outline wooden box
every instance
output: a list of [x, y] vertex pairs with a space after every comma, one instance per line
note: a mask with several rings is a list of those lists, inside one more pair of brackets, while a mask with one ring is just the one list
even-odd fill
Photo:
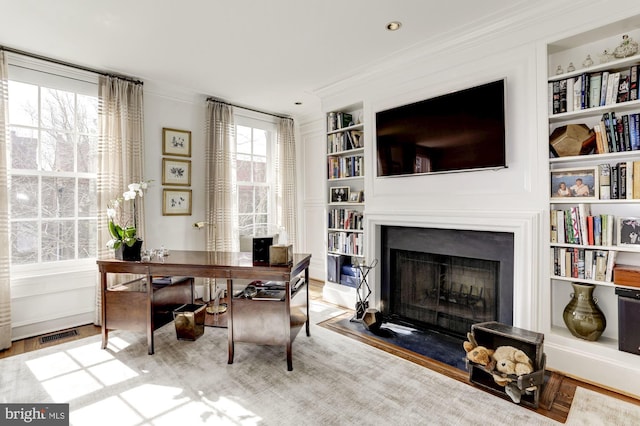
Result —
[[[530, 374], [520, 376], [508, 375], [522, 392], [520, 404], [537, 408], [539, 404], [539, 398], [544, 380], [544, 375], [546, 359], [543, 349], [544, 334], [522, 329], [496, 322], [472, 324], [471, 331], [478, 345], [487, 347], [489, 349], [495, 349], [500, 346], [512, 346], [525, 352], [533, 363], [534, 371]], [[467, 361], [467, 367], [469, 371], [469, 378], [471, 382], [496, 394], [511, 401], [504, 388], [496, 383], [491, 372], [486, 367]], [[537, 386], [533, 392], [526, 392], [526, 388]]]
[[288, 265], [292, 263], [293, 259], [293, 250], [292, 245], [272, 245], [269, 249], [269, 261], [271, 265]]
[[615, 265], [613, 272], [613, 282], [619, 285], [635, 287], [640, 287], [640, 266], [628, 265]]

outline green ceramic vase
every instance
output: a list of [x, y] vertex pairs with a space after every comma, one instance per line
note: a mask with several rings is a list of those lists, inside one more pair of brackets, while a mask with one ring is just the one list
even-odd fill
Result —
[[571, 334], [576, 337], [590, 341], [596, 341], [601, 335], [606, 327], [606, 320], [604, 314], [597, 305], [597, 300], [593, 296], [595, 285], [591, 284], [571, 283], [574, 291], [571, 296], [571, 299], [565, 308], [563, 314], [563, 319]]

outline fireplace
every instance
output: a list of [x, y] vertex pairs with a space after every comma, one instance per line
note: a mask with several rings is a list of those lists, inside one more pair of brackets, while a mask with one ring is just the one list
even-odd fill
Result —
[[513, 233], [395, 226], [381, 226], [382, 251], [380, 308], [387, 321], [408, 324], [417, 328], [438, 331], [462, 337], [470, 330], [472, 324], [489, 321], [498, 321], [513, 326], [514, 262], [514, 238]]

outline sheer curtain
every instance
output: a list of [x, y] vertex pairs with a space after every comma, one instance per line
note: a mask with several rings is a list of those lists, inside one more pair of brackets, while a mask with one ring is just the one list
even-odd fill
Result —
[[277, 215], [278, 225], [286, 230], [288, 237], [288, 243], [293, 244], [295, 252], [297, 233], [297, 218], [296, 161], [295, 140], [294, 121], [290, 118], [280, 118], [278, 124], [278, 131], [276, 147], [276, 183]]
[[7, 161], [8, 109], [8, 66], [5, 52], [0, 49], [0, 188], [4, 188], [0, 193], [0, 350], [6, 349], [11, 346], [11, 316], [10, 293], [10, 249], [8, 197]]
[[[144, 181], [143, 160], [143, 84], [109, 76], [101, 76], [99, 82], [99, 109], [98, 113], [99, 125], [97, 187], [98, 217], [98, 259], [113, 257], [113, 250], [106, 247], [109, 236], [106, 209], [108, 201], [122, 195], [130, 183]], [[100, 281], [98, 276], [96, 291], [96, 302], [95, 325], [101, 325], [101, 292]], [[145, 236], [144, 219], [144, 203], [138, 203], [138, 235]]]

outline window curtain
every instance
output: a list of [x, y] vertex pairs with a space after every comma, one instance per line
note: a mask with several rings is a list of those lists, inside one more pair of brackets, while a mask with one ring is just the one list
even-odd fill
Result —
[[[238, 233], [238, 216], [236, 174], [235, 128], [233, 116], [233, 107], [225, 103], [213, 100], [207, 100], [206, 138], [206, 153], [205, 213], [207, 224], [206, 249], [210, 251], [227, 251], [234, 252], [239, 250]], [[205, 285], [203, 298], [204, 302], [210, 300], [210, 285]]]
[[3, 189], [0, 193], [0, 350], [8, 349], [11, 345], [11, 315], [10, 292], [10, 235], [8, 200], [7, 157], [8, 121], [8, 66], [5, 52], [0, 49], [0, 185]]
[[290, 118], [280, 118], [278, 122], [278, 130], [276, 146], [276, 192], [277, 214], [278, 226], [286, 231], [288, 239], [288, 244], [292, 244], [296, 249], [297, 229], [297, 219], [296, 160], [295, 141], [294, 120]]
[[[99, 80], [99, 105], [98, 116], [99, 124], [97, 190], [98, 214], [98, 241], [97, 246], [99, 259], [109, 258], [113, 256], [113, 250], [106, 247], [109, 236], [106, 208], [108, 202], [122, 195], [130, 183], [144, 181], [143, 158], [143, 84], [109, 76], [101, 76]], [[137, 234], [143, 238], [145, 234], [145, 224], [144, 201], [137, 204], [138, 214]], [[96, 290], [96, 300], [95, 325], [101, 325], [101, 282], [98, 274]], [[122, 280], [128, 277], [117, 277]]]

